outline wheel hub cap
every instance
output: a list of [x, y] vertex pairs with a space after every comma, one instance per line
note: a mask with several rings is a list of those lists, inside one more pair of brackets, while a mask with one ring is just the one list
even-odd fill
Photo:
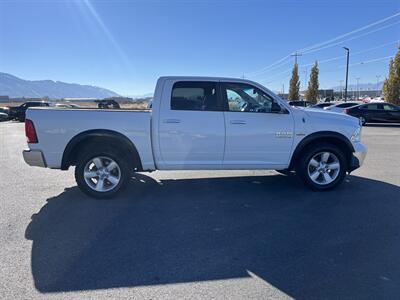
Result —
[[308, 175], [311, 180], [315, 183], [319, 185], [325, 185], [330, 183], [334, 181], [338, 177], [340, 170], [340, 164], [339, 160], [335, 154], [325, 151], [327, 152], [321, 152], [314, 155], [311, 159], [308, 164]]
[[115, 188], [119, 183], [121, 179], [121, 171], [119, 165], [112, 159], [108, 157], [101, 156], [99, 157], [95, 157], [88, 161], [84, 169], [84, 177], [85, 181], [90, 188], [98, 192], [106, 192], [111, 190]]

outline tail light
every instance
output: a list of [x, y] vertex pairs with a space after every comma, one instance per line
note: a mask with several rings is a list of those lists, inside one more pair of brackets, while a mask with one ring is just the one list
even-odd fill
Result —
[[348, 114], [349, 110], [350, 109], [347, 108], [343, 109], [343, 113]]
[[36, 132], [34, 125], [32, 121], [28, 119], [26, 119], [25, 122], [25, 134], [27, 138], [27, 142], [30, 143], [38, 143], [38, 140]]

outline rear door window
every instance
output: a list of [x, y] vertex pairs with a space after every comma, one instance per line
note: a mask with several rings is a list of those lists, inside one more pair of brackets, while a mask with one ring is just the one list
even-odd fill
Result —
[[171, 110], [181, 110], [204, 111], [220, 111], [221, 107], [218, 95], [217, 86], [217, 82], [194, 82], [184, 81], [182, 82], [177, 82], [173, 85], [171, 99]]

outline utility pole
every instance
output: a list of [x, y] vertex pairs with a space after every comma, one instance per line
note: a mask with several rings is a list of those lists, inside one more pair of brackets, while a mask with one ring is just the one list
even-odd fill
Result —
[[377, 81], [377, 85], [376, 90], [377, 88], [376, 93], [376, 97], [378, 97], [379, 85], [379, 80], [381, 76], [382, 75], [376, 75]]
[[290, 55], [293, 57], [295, 57], [295, 64], [297, 64], [297, 59], [300, 55], [301, 56], [303, 55], [296, 52], [295, 53]]
[[359, 83], [360, 77], [358, 77], [356, 78], [357, 82], [357, 88], [358, 100], [360, 97]]
[[285, 92], [284, 84], [282, 84], [282, 98]]
[[346, 103], [347, 100], [347, 93], [348, 81], [348, 77], [349, 61], [349, 52], [350, 52], [349, 48], [345, 47], [343, 47], [347, 52], [347, 58], [346, 75], [345, 90], [345, 94], [344, 99]]

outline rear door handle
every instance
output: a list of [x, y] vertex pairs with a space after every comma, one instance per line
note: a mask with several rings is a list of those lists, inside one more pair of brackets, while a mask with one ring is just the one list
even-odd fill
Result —
[[164, 123], [168, 123], [177, 124], [181, 122], [181, 120], [177, 119], [167, 119], [163, 120]]
[[246, 124], [246, 121], [242, 120], [241, 120], [232, 120], [231, 119], [230, 124], [243, 124], [241, 125]]

